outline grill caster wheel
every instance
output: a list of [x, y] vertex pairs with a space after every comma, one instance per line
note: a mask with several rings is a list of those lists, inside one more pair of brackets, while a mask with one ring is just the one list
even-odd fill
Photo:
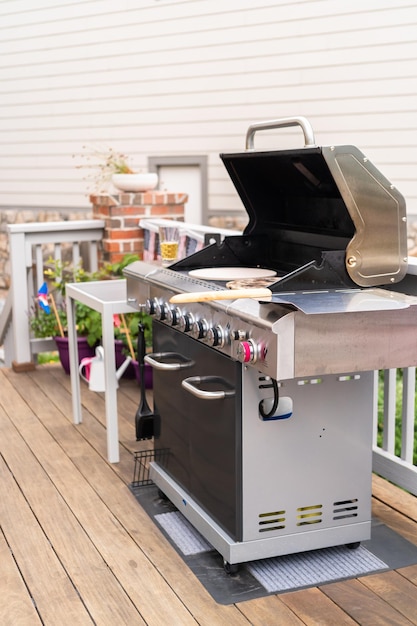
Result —
[[359, 541], [357, 542], [355, 542], [347, 544], [346, 545], [347, 548], [352, 550], [357, 549], [360, 545], [361, 542]]
[[238, 573], [239, 569], [239, 564], [232, 564], [224, 560], [223, 563], [224, 571], [229, 575], [233, 575]]

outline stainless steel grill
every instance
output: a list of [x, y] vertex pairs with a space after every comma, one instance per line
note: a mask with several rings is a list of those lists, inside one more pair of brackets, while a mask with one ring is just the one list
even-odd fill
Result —
[[[165, 461], [150, 464], [154, 481], [222, 555], [229, 572], [238, 562], [345, 543], [354, 545], [370, 536], [370, 521], [374, 369], [415, 365], [417, 348], [415, 283], [407, 281], [407, 293], [401, 293], [401, 283], [407, 272], [405, 201], [401, 195], [357, 149], [351, 146], [316, 147], [311, 127], [305, 118], [293, 118], [250, 126], [244, 153], [220, 155], [248, 213], [248, 224], [242, 236], [228, 237], [164, 269], [141, 261], [126, 268], [129, 301], [145, 307], [154, 318], [154, 352], [145, 358], [154, 367], [155, 449], [170, 449]], [[253, 149], [254, 134], [266, 128], [279, 128], [292, 125], [302, 128], [306, 146], [295, 150], [258, 152]], [[252, 291], [222, 293], [227, 289], [230, 268], [268, 269], [276, 276], [261, 297], [255, 298]], [[206, 268], [216, 268], [217, 280], [196, 277]]]

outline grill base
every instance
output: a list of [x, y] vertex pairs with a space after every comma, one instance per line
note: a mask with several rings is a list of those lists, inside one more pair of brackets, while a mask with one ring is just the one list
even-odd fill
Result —
[[227, 563], [237, 564], [275, 556], [285, 555], [329, 547], [354, 543], [370, 539], [371, 533], [371, 521], [318, 530], [306, 530], [300, 533], [278, 537], [272, 537], [250, 541], [237, 542], [224, 531], [207, 512], [203, 510], [193, 498], [184, 490], [156, 463], [152, 462], [150, 466], [150, 477], [158, 487], [180, 511], [184, 516], [222, 556]]
[[[221, 526], [214, 513], [198, 501], [198, 495], [187, 490], [177, 481], [169, 461], [165, 466], [158, 462], [150, 463], [150, 478], [229, 564], [362, 541], [370, 539], [371, 510], [373, 372], [290, 380], [279, 383], [280, 401], [274, 419], [262, 420], [259, 413], [259, 401], [270, 401], [271, 391], [263, 376], [251, 368], [242, 368], [242, 416], [241, 440], [237, 442], [237, 449], [229, 451], [241, 465], [241, 471], [236, 474], [235, 502], [223, 502], [221, 509], [235, 505], [239, 536], [233, 536]], [[220, 497], [221, 490], [214, 480], [205, 483], [213, 497]], [[197, 428], [202, 413], [195, 415], [193, 428]], [[191, 465], [186, 471], [193, 476], [195, 470]], [[216, 458], [211, 458], [212, 465], [217, 467]], [[215, 449], [209, 451], [215, 457]]]

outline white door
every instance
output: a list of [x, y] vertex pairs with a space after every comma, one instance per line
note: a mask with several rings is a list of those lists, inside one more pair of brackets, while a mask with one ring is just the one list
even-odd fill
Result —
[[199, 165], [159, 165], [157, 169], [159, 177], [159, 189], [177, 193], [187, 193], [189, 197], [188, 201], [185, 205], [185, 221], [189, 223], [202, 224], [203, 215], [202, 198], [202, 190], [201, 169]]

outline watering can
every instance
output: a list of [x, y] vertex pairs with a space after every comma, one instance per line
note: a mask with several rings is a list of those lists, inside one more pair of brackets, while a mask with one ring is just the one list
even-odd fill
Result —
[[[95, 357], [83, 358], [79, 366], [79, 374], [84, 381], [88, 383], [90, 390], [98, 392], [105, 392], [105, 379], [104, 356], [104, 350], [102, 346], [97, 346], [95, 352]], [[128, 366], [132, 359], [129, 355], [115, 373], [116, 389], [118, 386], [118, 381], [121, 377]]]

